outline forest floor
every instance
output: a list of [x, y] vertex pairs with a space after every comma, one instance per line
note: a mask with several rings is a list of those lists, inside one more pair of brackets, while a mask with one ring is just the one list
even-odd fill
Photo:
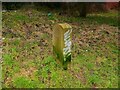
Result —
[[[49, 13], [42, 10], [36, 11], [38, 10], [30, 9], [26, 10], [25, 8], [20, 10], [3, 11], [2, 16], [2, 23], [3, 31], [2, 29], [3, 49], [3, 53], [2, 55], [3, 59], [2, 68], [3, 84], [3, 88], [47, 88], [45, 87], [52, 88], [103, 88], [118, 88], [118, 39], [117, 16], [117, 12], [98, 13], [94, 14], [89, 14], [87, 18], [81, 18], [69, 17], [52, 12], [50, 17]], [[71, 25], [73, 29], [72, 44], [73, 45], [72, 50], [72, 60], [68, 67], [68, 70], [63, 70], [63, 68], [58, 64], [53, 56], [52, 45], [52, 28], [54, 24], [60, 22], [65, 22]]]

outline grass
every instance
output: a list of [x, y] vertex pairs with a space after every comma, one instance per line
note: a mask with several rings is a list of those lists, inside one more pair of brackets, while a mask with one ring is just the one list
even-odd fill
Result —
[[94, 22], [97, 24], [101, 24], [99, 25], [103, 24], [107, 24], [113, 26], [118, 26], [118, 12], [116, 11], [114, 12], [109, 12], [103, 13], [99, 13], [93, 14], [95, 13], [91, 14], [89, 14], [88, 13], [87, 18], [75, 17], [70, 16], [72, 17], [66, 17], [57, 15], [51, 16], [55, 18], [54, 19], [58, 18], [59, 20], [59, 21], [71, 23], [73, 22], [84, 23], [85, 20], [85, 23], [89, 23]]
[[19, 88], [23, 87], [24, 88], [38, 88], [39, 84], [39, 82], [34, 81], [22, 76], [21, 77], [15, 78], [13, 83], [14, 87]]
[[[53, 12], [53, 16], [49, 17], [47, 15], [44, 11], [44, 15], [40, 12], [33, 10], [27, 11], [23, 13], [24, 10], [19, 10], [15, 12], [14, 11], [4, 12], [3, 15], [3, 32], [4, 30], [3, 37], [5, 38], [3, 41], [3, 61], [2, 67], [3, 69], [2, 74], [3, 82], [2, 84], [3, 88], [60, 88], [98, 88], [96, 87], [103, 88], [117, 88], [118, 86], [118, 57], [119, 50], [118, 49], [117, 32], [118, 34], [116, 15], [112, 12], [88, 15], [88, 18], [84, 19], [82, 18], [66, 17], [55, 15]], [[51, 28], [54, 24], [49, 21], [53, 20], [55, 23], [60, 22], [66, 22], [70, 24], [73, 28], [73, 38], [72, 43], [73, 41], [72, 56], [72, 62], [68, 66], [68, 70], [63, 70], [62, 66], [56, 60], [53, 55], [52, 46], [52, 37], [51, 32], [52, 32]], [[31, 30], [31, 33], [27, 34], [27, 30]], [[32, 12], [31, 17], [29, 16], [29, 12]], [[8, 31], [11, 27], [12, 31]], [[39, 35], [36, 37], [34, 36]]]

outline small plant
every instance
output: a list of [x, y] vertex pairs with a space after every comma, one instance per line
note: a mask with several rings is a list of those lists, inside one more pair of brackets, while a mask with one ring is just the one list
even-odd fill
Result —
[[12, 43], [13, 45], [18, 46], [20, 44], [20, 40], [19, 39], [15, 39]]
[[22, 88], [20, 87], [25, 88], [32, 88], [36, 87], [35, 83], [25, 77], [21, 76], [22, 77], [15, 78], [13, 82], [14, 87], [18, 88]]
[[5, 65], [12, 66], [14, 62], [12, 57], [11, 54], [4, 54], [3, 57], [3, 61]]
[[90, 84], [99, 84], [101, 81], [98, 75], [94, 74], [90, 76], [89, 79]]

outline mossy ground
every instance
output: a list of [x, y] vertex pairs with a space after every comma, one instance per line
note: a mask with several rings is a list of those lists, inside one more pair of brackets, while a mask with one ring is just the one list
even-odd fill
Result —
[[[51, 17], [49, 17], [47, 12], [37, 11], [33, 9], [27, 10], [22, 10], [12, 11], [8, 11], [3, 13], [3, 31], [2, 29], [3, 35], [3, 53], [2, 55], [3, 59], [2, 68], [3, 84], [3, 88], [44, 88], [48, 87], [59, 88], [95, 88], [99, 87], [110, 88], [114, 88], [118, 87], [118, 37], [117, 18], [116, 20], [117, 14], [113, 12], [102, 13], [98, 14], [90, 14], [86, 19], [82, 18], [65, 17], [57, 15], [53, 12]], [[52, 42], [52, 27], [54, 22], [66, 22], [70, 24], [73, 28], [72, 43], [73, 44], [72, 49], [72, 59], [71, 64], [68, 65], [68, 70], [63, 70], [60, 64], [58, 64], [53, 55]]]

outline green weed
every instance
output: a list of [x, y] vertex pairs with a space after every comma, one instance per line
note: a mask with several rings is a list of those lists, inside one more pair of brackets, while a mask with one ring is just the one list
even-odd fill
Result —
[[13, 83], [14, 87], [18, 88], [22, 88], [20, 87], [25, 88], [37, 88], [39, 85], [40, 84], [36, 82], [25, 77], [21, 76], [22, 77], [15, 78], [13, 81]]
[[5, 65], [12, 66], [14, 63], [13, 59], [11, 55], [12, 54], [4, 54], [3, 57], [3, 61]]

